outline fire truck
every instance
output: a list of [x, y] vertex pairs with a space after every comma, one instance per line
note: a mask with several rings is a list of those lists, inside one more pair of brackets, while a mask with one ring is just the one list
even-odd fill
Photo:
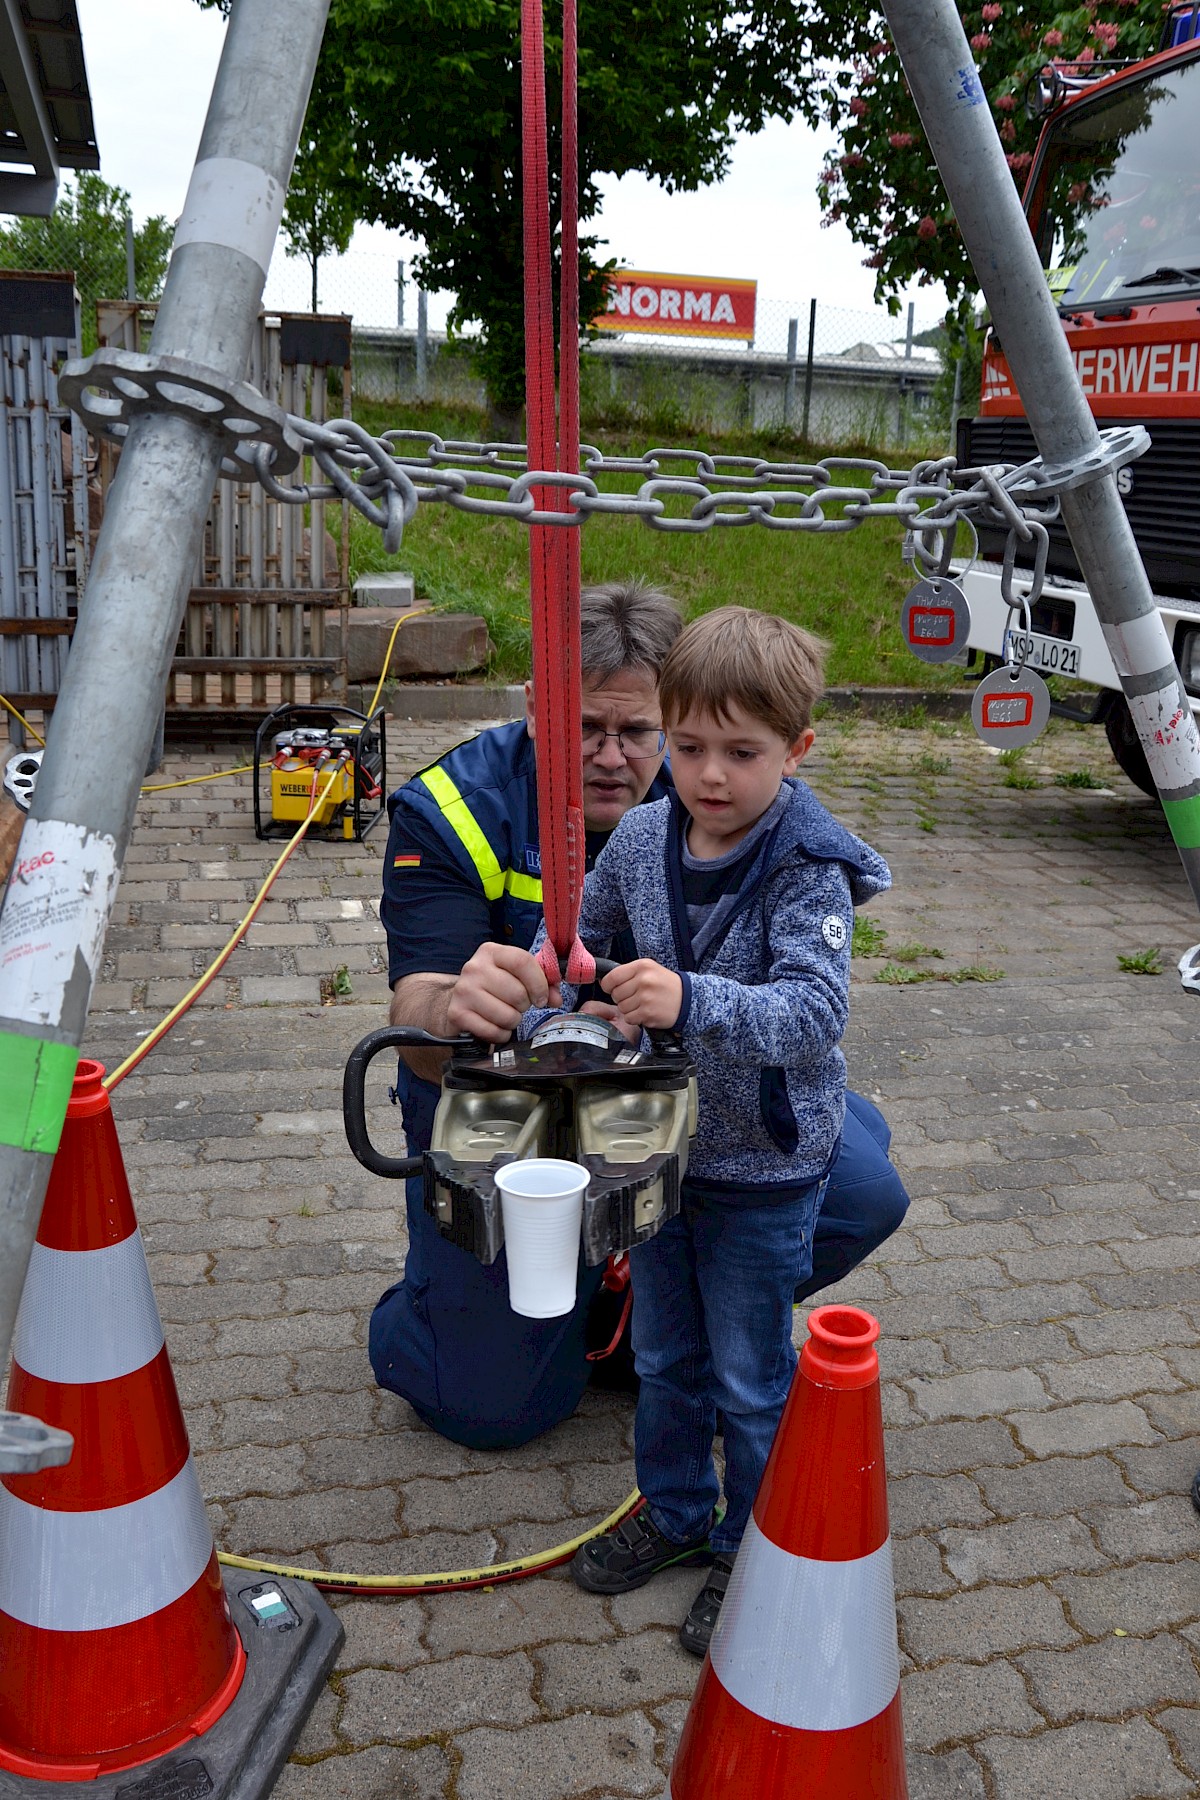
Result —
[[[1189, 2], [1169, 10], [1160, 52], [1130, 65], [1070, 64], [1047, 68], [1037, 80], [1028, 103], [1044, 120], [1023, 200], [1083, 389], [1100, 426], [1142, 424], [1151, 436], [1150, 450], [1119, 472], [1118, 485], [1194, 711], [1200, 709], [1200, 156], [1200, 5]], [[1001, 596], [1002, 534], [982, 531], [974, 566], [954, 565], [969, 599], [971, 666], [995, 667], [1011, 647], [1042, 675], [1062, 677], [1070, 693], [1053, 705], [1059, 715], [1103, 725], [1118, 765], [1151, 795], [1154, 785], [1066, 530], [1052, 524], [1045, 585], [1027, 620], [1010, 612]], [[995, 331], [985, 337], [980, 415], [958, 423], [956, 450], [960, 466], [1026, 462], [1038, 453]], [[1081, 686], [1097, 690], [1089, 705], [1079, 706]]]

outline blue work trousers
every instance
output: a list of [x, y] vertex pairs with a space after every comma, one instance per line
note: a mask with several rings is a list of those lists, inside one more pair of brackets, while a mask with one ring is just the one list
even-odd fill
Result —
[[[401, 1395], [434, 1430], [455, 1441], [483, 1449], [521, 1445], [572, 1415], [595, 1366], [586, 1361], [587, 1312], [600, 1291], [602, 1271], [581, 1265], [576, 1312], [561, 1319], [538, 1321], [520, 1318], [509, 1308], [505, 1253], [489, 1268], [443, 1238], [424, 1209], [420, 1179], [407, 1182], [408, 1247], [404, 1279], [387, 1290], [376, 1305], [370, 1324], [369, 1354], [378, 1384]], [[843, 1276], [897, 1229], [909, 1199], [886, 1154], [891, 1134], [883, 1117], [869, 1102], [849, 1093], [841, 1153], [831, 1176], [812, 1244], [812, 1270], [797, 1288], [799, 1301]], [[429, 1144], [437, 1089], [414, 1081], [405, 1102], [409, 1150], [414, 1155]]]
[[667, 1538], [683, 1544], [706, 1534], [720, 1491], [712, 1453], [717, 1410], [723, 1414], [726, 1512], [710, 1535], [714, 1551], [733, 1554], [740, 1544], [798, 1361], [791, 1334], [794, 1292], [810, 1273], [813, 1231], [824, 1184], [819, 1182], [766, 1204], [748, 1204], [746, 1195], [698, 1194], [685, 1179], [680, 1212], [650, 1240], [629, 1252], [634, 1296], [632, 1327], [635, 1366], [640, 1380], [635, 1429], [636, 1476], [653, 1522]]

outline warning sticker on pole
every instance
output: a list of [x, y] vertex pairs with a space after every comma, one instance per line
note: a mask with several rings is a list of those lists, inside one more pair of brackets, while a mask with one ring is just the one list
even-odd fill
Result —
[[1157, 789], [1169, 792], [1191, 787], [1200, 775], [1200, 734], [1186, 694], [1177, 681], [1152, 693], [1127, 696], [1130, 712]]
[[113, 838], [90, 832], [85, 826], [50, 820], [29, 820], [24, 829], [0, 914], [0, 1010], [6, 1018], [36, 1025], [58, 1026], [63, 1017], [68, 993], [75, 985], [82, 989], [79, 1017], [84, 1013], [100, 960], [108, 918], [115, 898], [120, 875]]

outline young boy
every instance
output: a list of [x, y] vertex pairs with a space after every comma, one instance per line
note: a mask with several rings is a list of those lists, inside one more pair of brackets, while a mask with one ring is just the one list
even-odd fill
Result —
[[[844, 1113], [845, 1063], [838, 1045], [846, 1023], [853, 907], [891, 884], [884, 860], [837, 823], [794, 774], [813, 744], [812, 708], [823, 686], [822, 645], [781, 618], [732, 607], [707, 614], [685, 629], [667, 658], [659, 684], [675, 793], [625, 814], [586, 880], [580, 931], [588, 947], [601, 954], [615, 933], [632, 927], [640, 956], [602, 981], [622, 1023], [677, 1031], [698, 1069], [699, 1117], [677, 1217], [629, 1254], [634, 1296], [632, 1338], [640, 1384], [635, 1430], [637, 1478], [647, 1504], [638, 1515], [581, 1548], [571, 1564], [574, 1579], [589, 1591], [615, 1595], [638, 1587], [668, 1565], [713, 1563], [680, 1631], [685, 1650], [705, 1654], [798, 1359], [791, 1338], [793, 1293], [810, 1272], [813, 1230], [829, 1171], [836, 1158]], [[718, 1407], [724, 1419], [725, 1513], [716, 1515], [719, 1486], [711, 1454]]]

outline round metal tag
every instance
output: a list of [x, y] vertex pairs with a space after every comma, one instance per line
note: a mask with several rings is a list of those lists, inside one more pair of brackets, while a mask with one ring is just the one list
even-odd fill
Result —
[[933, 664], [948, 662], [967, 646], [970, 623], [969, 606], [963, 591], [956, 582], [944, 577], [932, 576], [918, 582], [908, 595], [902, 607], [901, 630], [906, 646], [922, 661]]
[[1021, 748], [1033, 742], [1045, 728], [1050, 714], [1050, 697], [1048, 688], [1040, 676], [1030, 668], [1005, 665], [981, 680], [975, 689], [972, 701], [972, 718], [977, 733], [984, 743], [1001, 748]]

